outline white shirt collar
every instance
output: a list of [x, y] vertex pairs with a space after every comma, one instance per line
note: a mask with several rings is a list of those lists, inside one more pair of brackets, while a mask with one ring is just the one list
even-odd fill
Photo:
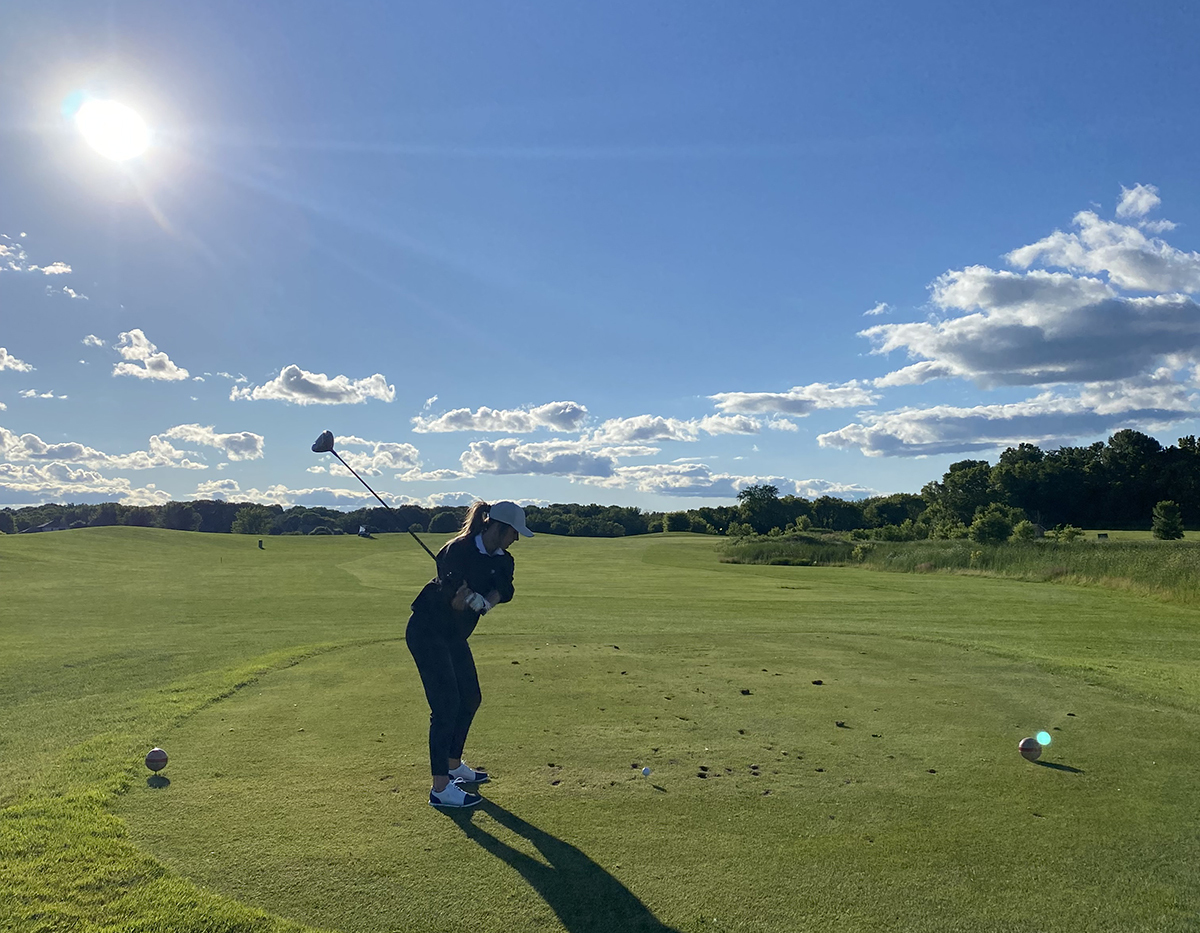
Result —
[[[488, 555], [489, 553], [486, 549], [482, 539], [482, 533], [475, 535], [475, 543], [480, 553]], [[498, 548], [496, 551], [490, 552], [490, 556], [499, 556], [505, 553], [504, 548]]]

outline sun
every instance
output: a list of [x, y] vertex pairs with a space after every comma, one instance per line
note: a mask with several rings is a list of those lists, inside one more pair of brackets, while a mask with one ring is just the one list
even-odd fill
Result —
[[140, 155], [147, 149], [150, 143], [150, 130], [140, 116], [128, 106], [113, 100], [88, 100], [80, 106], [75, 115], [76, 124], [87, 143], [100, 154], [115, 161], [125, 161]]

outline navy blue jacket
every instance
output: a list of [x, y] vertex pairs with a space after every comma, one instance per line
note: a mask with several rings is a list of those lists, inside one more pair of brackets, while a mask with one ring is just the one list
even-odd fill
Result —
[[421, 590], [411, 607], [415, 616], [422, 617], [445, 636], [469, 637], [478, 622], [479, 614], [468, 607], [463, 610], [452, 609], [451, 601], [461, 585], [465, 582], [469, 589], [486, 597], [494, 590], [499, 593], [499, 602], [509, 602], [514, 596], [514, 560], [507, 551], [495, 555], [482, 553], [476, 543], [475, 537], [451, 540], [437, 554], [437, 575]]

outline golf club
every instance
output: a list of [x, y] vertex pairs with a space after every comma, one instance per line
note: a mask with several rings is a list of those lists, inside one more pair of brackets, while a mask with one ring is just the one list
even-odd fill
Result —
[[[358, 473], [351, 468], [334, 448], [334, 435], [328, 430], [321, 434], [312, 445], [312, 450], [317, 453], [332, 453], [367, 489], [385, 508], [394, 513], [393, 509], [366, 483]], [[436, 562], [436, 556], [412, 530], [408, 528], [408, 532], [417, 542]]]

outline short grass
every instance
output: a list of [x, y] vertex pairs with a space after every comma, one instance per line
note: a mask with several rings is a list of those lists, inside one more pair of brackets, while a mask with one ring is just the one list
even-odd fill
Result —
[[[1192, 789], [1200, 752], [1200, 613], [1121, 592], [947, 574], [881, 574], [862, 569], [720, 564], [711, 537], [674, 534], [603, 540], [540, 537], [518, 544], [518, 599], [485, 618], [472, 640], [485, 696], [467, 751], [496, 775], [480, 810], [448, 815], [426, 806], [426, 705], [402, 639], [407, 604], [432, 565], [407, 536], [298, 538], [251, 539], [119, 527], [0, 539], [0, 637], [0, 930], [489, 930], [520, 931], [1011, 930], [1183, 931], [1200, 929], [1200, 825]], [[1044, 728], [1055, 738], [1039, 765], [1016, 756], [1015, 741]], [[140, 757], [155, 743], [172, 755], [163, 780], [148, 778]]]

